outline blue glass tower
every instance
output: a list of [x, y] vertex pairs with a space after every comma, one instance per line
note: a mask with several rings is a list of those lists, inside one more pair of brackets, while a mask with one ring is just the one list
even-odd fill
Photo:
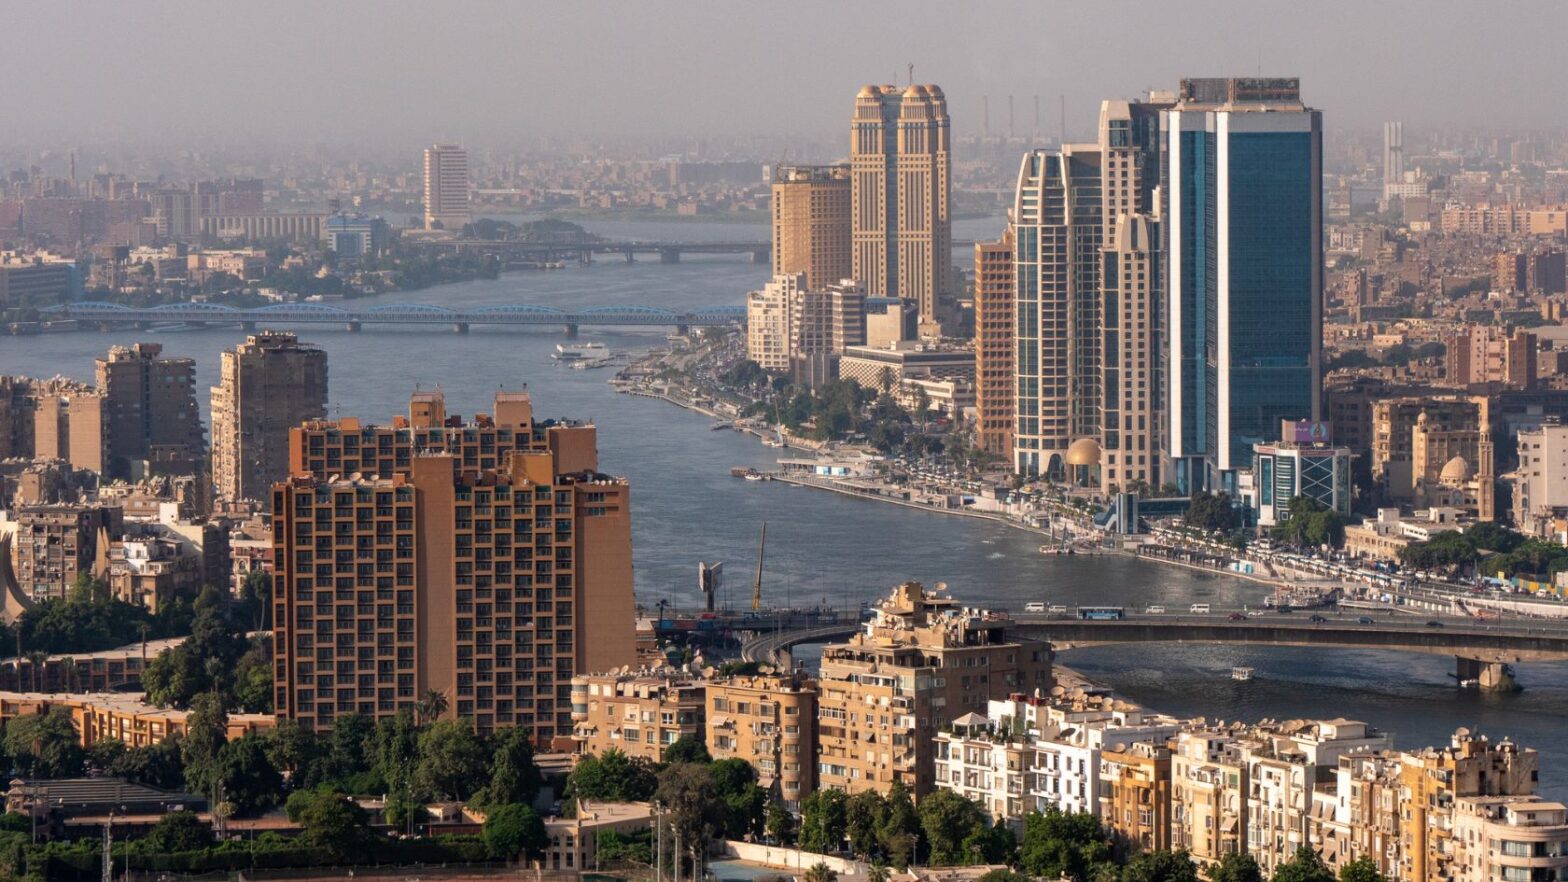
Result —
[[1227, 489], [1235, 470], [1251, 467], [1254, 444], [1277, 440], [1281, 420], [1320, 419], [1322, 246], [1321, 113], [1302, 105], [1296, 79], [1184, 79], [1176, 105], [1162, 114], [1161, 210], [1165, 240], [1165, 348], [1168, 416], [1166, 445], [1171, 475], [1184, 490]]

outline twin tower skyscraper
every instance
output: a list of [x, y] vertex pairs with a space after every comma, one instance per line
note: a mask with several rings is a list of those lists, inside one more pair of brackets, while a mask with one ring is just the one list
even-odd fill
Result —
[[[1033, 151], [1023, 157], [1007, 233], [1002, 242], [977, 245], [976, 314], [982, 444], [1011, 456], [1018, 472], [1115, 490], [1174, 483], [1184, 491], [1228, 488], [1236, 470], [1251, 467], [1253, 443], [1277, 440], [1282, 420], [1319, 419], [1322, 266], [1321, 113], [1302, 104], [1296, 79], [1185, 79], [1177, 93], [1151, 93], [1144, 102], [1103, 102], [1096, 143]], [[997, 270], [1005, 254], [1011, 271]]]

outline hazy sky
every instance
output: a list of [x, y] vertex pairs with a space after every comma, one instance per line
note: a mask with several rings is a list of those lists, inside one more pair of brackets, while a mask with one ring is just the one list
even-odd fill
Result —
[[1557, 0], [1383, 2], [1379, 0], [1171, 0], [1155, 3], [1037, 0], [1033, 2], [678, 2], [388, 0], [379, 3], [272, 0], [201, 2], [97, 2], [0, 0], [0, 79], [6, 140], [77, 138], [88, 142], [198, 136], [275, 142], [472, 139], [550, 135], [831, 133], [846, 127], [854, 93], [863, 82], [886, 81], [913, 61], [916, 80], [943, 85], [960, 132], [979, 132], [982, 95], [990, 95], [992, 132], [1006, 128], [1006, 95], [1015, 94], [1019, 131], [1033, 127], [1033, 95], [1041, 95], [1047, 132], [1055, 133], [1058, 96], [1065, 95], [1070, 133], [1088, 133], [1100, 97], [1133, 95], [1150, 86], [1171, 88], [1181, 76], [1265, 73], [1301, 76], [1307, 101], [1325, 110], [1329, 126], [1370, 127], [1385, 119], [1403, 119], [1413, 126], [1558, 127], [1568, 106], [1562, 42], [1568, 30], [1568, 3]]

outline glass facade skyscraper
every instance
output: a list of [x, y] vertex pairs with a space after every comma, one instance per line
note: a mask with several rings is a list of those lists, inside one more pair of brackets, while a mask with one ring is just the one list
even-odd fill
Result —
[[1162, 114], [1161, 211], [1166, 255], [1167, 400], [1169, 473], [1184, 490], [1228, 488], [1228, 475], [1251, 466], [1254, 444], [1276, 440], [1282, 419], [1319, 419], [1322, 266], [1321, 113], [1303, 106], [1295, 79], [1202, 79], [1184, 81], [1176, 105]]

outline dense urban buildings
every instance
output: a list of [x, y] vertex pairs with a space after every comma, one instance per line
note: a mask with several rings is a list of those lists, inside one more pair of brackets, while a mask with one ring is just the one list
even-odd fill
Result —
[[573, 730], [571, 681], [580, 672], [606, 672], [634, 661], [629, 485], [597, 471], [596, 432], [591, 425], [535, 419], [527, 393], [502, 393], [492, 413], [466, 423], [446, 413], [442, 396], [426, 393], [412, 400], [409, 413], [388, 427], [362, 426], [357, 419], [309, 422], [292, 431], [290, 478], [274, 485], [276, 711], [319, 730], [348, 713], [384, 718], [410, 709], [432, 689], [448, 696], [450, 717], [472, 719], [481, 730], [526, 726], [541, 746], [569, 747]]
[[984, 710], [989, 700], [1052, 687], [1051, 652], [1047, 643], [1017, 637], [1009, 632], [1013, 622], [1005, 614], [962, 608], [956, 600], [926, 589], [918, 583], [905, 583], [875, 607], [875, 617], [848, 642], [825, 647], [819, 675], [817, 785], [855, 793], [870, 790], [886, 793], [895, 781], [921, 796], [934, 786], [933, 737], [946, 722], [971, 711]]
[[1303, 105], [1296, 79], [1184, 79], [1175, 105], [1162, 113], [1161, 173], [1167, 292], [1170, 479], [1184, 490], [1228, 487], [1232, 473], [1250, 466], [1253, 443], [1270, 441], [1281, 420], [1319, 419], [1322, 273], [1322, 113]]
[[327, 397], [327, 353], [322, 349], [299, 342], [295, 334], [284, 332], [265, 332], [249, 336], [244, 343], [222, 353], [219, 385], [211, 389], [213, 479], [218, 494], [225, 498], [271, 501], [271, 484], [289, 475], [289, 431], [303, 422], [325, 416]]
[[571, 736], [577, 752], [596, 756], [614, 748], [629, 756], [659, 762], [668, 748], [682, 738], [702, 740], [704, 735], [705, 682], [669, 669], [656, 669], [577, 675], [570, 680], [572, 725]]
[[469, 164], [467, 151], [459, 145], [438, 145], [424, 149], [424, 213], [426, 229], [444, 229], [459, 232], [471, 221]]
[[848, 165], [832, 166], [780, 166], [774, 169], [772, 188], [772, 274], [776, 276], [803, 273], [807, 289], [817, 289], [853, 277], [854, 266], [851, 256], [852, 224], [850, 171]]
[[850, 164], [853, 220], [853, 277], [866, 286], [868, 297], [902, 297], [917, 302], [922, 336], [938, 336], [951, 291], [951, 193], [950, 122], [943, 90], [934, 85], [912, 85], [903, 89], [889, 85], [867, 85], [858, 92], [851, 128]]
[[777, 275], [761, 289], [747, 294], [747, 356], [766, 370], [789, 373], [809, 385], [818, 385], [813, 380], [831, 377], [836, 373], [836, 357], [843, 354], [847, 347], [864, 345], [867, 337], [866, 298], [862, 287], [847, 278], [814, 288], [808, 285], [806, 272]]

